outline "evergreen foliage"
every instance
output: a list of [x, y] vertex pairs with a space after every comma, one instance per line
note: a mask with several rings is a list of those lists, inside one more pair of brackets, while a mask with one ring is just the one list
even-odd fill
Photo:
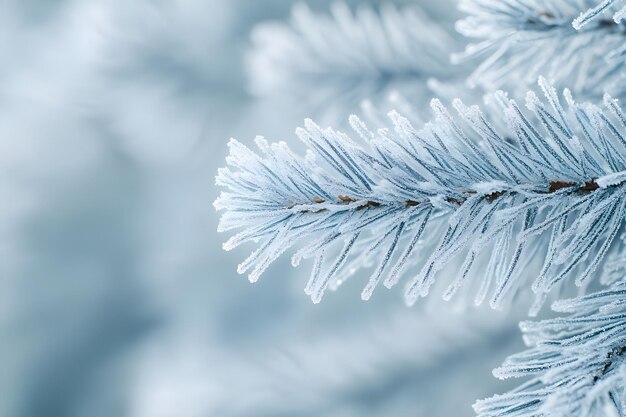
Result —
[[568, 314], [567, 316], [535, 322], [520, 322], [526, 343], [531, 347], [526, 351], [510, 356], [501, 367], [494, 370], [494, 375], [501, 379], [533, 376], [530, 380], [511, 392], [477, 402], [474, 407], [480, 417], [511, 416], [549, 416], [553, 417], [584, 416], [592, 417], [625, 415], [626, 364], [624, 360], [626, 352], [626, 282], [620, 281], [607, 290], [568, 300], [561, 300], [553, 304], [554, 311]]
[[622, 21], [626, 8], [614, 11], [613, 19], [606, 16], [607, 9], [614, 9], [620, 1], [610, 0], [586, 11], [595, 2], [584, 0], [460, 0], [459, 8], [468, 15], [457, 23], [458, 31], [470, 38], [479, 39], [480, 43], [470, 43], [464, 52], [453, 55], [457, 63], [468, 59], [483, 60], [468, 78], [468, 83], [490, 89], [521, 85], [528, 85], [541, 76], [569, 88], [576, 93], [592, 97], [601, 97], [603, 92], [609, 91], [618, 98], [624, 94], [624, 62], [626, 27]]
[[[478, 306], [487, 300], [492, 308], [503, 308], [521, 291], [535, 295], [528, 315], [537, 316], [549, 296], [559, 297], [575, 284], [581, 296], [554, 302], [553, 310], [566, 316], [520, 324], [529, 350], [509, 357], [494, 373], [498, 378], [531, 377], [527, 382], [511, 392], [476, 402], [478, 416], [626, 416], [623, 356], [626, 351], [626, 233], [626, 115], [618, 103], [625, 93], [626, 3], [620, 0], [457, 0], [464, 16], [457, 24], [458, 32], [476, 40], [453, 60], [476, 63], [471, 71], [452, 69], [440, 58], [453, 52], [455, 41], [414, 8], [402, 13], [391, 6], [352, 13], [344, 5], [335, 6], [332, 19], [318, 16], [303, 7], [295, 10], [292, 26], [266, 26], [257, 33], [253, 67], [260, 70], [252, 79], [256, 92], [266, 94], [289, 85], [306, 92], [329, 86], [340, 93], [362, 83], [376, 86], [365, 91], [379, 91], [399, 81], [413, 83], [424, 95], [430, 78], [439, 77], [450, 82], [438, 85], [440, 91], [459, 88], [458, 96], [474, 98], [459, 87], [459, 77], [486, 95], [483, 108], [451, 99], [452, 111], [438, 99], [431, 100], [432, 114], [429, 123], [414, 122], [429, 117], [390, 111], [385, 125], [350, 116], [351, 134], [320, 126], [309, 120], [295, 132], [307, 149], [303, 156], [283, 142], [271, 143], [257, 136], [255, 152], [232, 138], [226, 167], [219, 170], [215, 182], [224, 189], [213, 205], [223, 212], [218, 228], [221, 232], [239, 230], [223, 245], [226, 251], [252, 241], [257, 249], [237, 267], [254, 283], [279, 256], [291, 251], [293, 266], [311, 258], [311, 273], [305, 291], [315, 303], [362, 269], [370, 269], [361, 296], [366, 301], [381, 284], [391, 289], [405, 277], [405, 300], [410, 306], [440, 283], [446, 301], [462, 290]], [[526, 88], [537, 80], [540, 93]]]
[[428, 18], [422, 10], [414, 6], [399, 8], [385, 2], [377, 9], [365, 5], [353, 13], [344, 3], [335, 3], [331, 9], [331, 16], [314, 13], [302, 2], [294, 7], [289, 25], [278, 23], [266, 23], [255, 28], [252, 35], [254, 47], [248, 57], [251, 91], [257, 95], [264, 96], [275, 94], [279, 91], [289, 94], [300, 94], [309, 100], [323, 92], [328, 105], [332, 98], [356, 94], [359, 99], [394, 87], [419, 88], [421, 83], [415, 81], [435, 77], [445, 80], [459, 71], [449, 64], [449, 53], [459, 45], [444, 29]]
[[605, 110], [589, 103], [576, 103], [565, 89], [566, 109], [553, 88], [540, 78], [545, 101], [530, 91], [526, 98], [526, 113], [503, 92], [496, 93], [492, 100], [508, 129], [495, 129], [478, 107], [455, 101], [456, 118], [436, 99], [431, 104], [436, 117], [419, 131], [397, 112], [389, 113], [393, 128], [373, 132], [355, 115], [350, 120], [359, 141], [331, 129], [322, 129], [310, 120], [296, 133], [309, 149], [305, 157], [293, 153], [285, 143], [269, 144], [263, 137], [255, 139], [261, 154], [256, 154], [234, 139], [230, 143], [229, 168], [220, 169], [216, 184], [228, 188], [215, 203], [217, 209], [225, 209], [219, 231], [243, 228], [223, 246], [229, 250], [244, 242], [259, 241], [259, 248], [238, 267], [239, 273], [249, 272], [250, 281], [256, 281], [265, 269], [284, 252], [304, 241], [291, 260], [297, 266], [302, 259], [314, 258], [313, 272], [305, 291], [317, 303], [328, 286], [335, 287], [362, 266], [369, 266], [371, 258], [379, 260], [361, 296], [367, 300], [381, 280], [387, 288], [397, 284], [402, 274], [412, 273], [405, 293], [408, 304], [427, 294], [437, 275], [456, 255], [465, 258], [460, 271], [443, 295], [449, 299], [474, 269], [481, 280], [475, 302], [479, 305], [490, 291], [490, 305], [495, 308], [522, 283], [523, 265], [540, 256], [545, 258], [542, 271], [532, 284], [538, 300], [534, 312], [551, 289], [573, 274], [578, 286], [591, 280], [623, 224], [625, 206], [626, 156], [626, 117], [614, 99], [605, 95]]

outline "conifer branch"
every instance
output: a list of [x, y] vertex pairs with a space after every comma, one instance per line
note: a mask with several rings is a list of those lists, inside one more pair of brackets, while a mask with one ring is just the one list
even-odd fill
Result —
[[626, 282], [620, 281], [607, 290], [573, 299], [557, 301], [553, 306], [554, 311], [569, 315], [538, 322], [522, 322], [520, 326], [529, 349], [508, 358], [501, 367], [494, 370], [494, 375], [500, 379], [526, 377], [533, 378], [511, 392], [476, 402], [474, 407], [479, 417], [503, 417], [507, 416], [524, 417], [546, 416], [555, 417], [583, 416], [592, 417], [626, 415], [626, 399], [625, 395], [626, 381]]
[[[252, 33], [253, 47], [248, 60], [252, 92], [261, 96], [283, 91], [293, 94], [304, 93], [307, 100], [330, 89], [335, 98], [357, 93], [357, 101], [376, 94], [390, 86], [398, 86], [401, 82], [406, 87], [414, 89], [424, 84], [429, 77], [445, 78], [459, 71], [449, 65], [449, 54], [457, 48], [457, 42], [436, 23], [431, 20], [416, 6], [399, 9], [386, 2], [378, 8], [363, 6], [352, 12], [344, 2], [333, 3], [330, 16], [313, 12], [303, 3], [297, 4], [293, 10], [290, 24], [268, 23], [259, 25]], [[323, 103], [329, 105], [329, 99]]]
[[[249, 241], [259, 242], [259, 248], [237, 268], [254, 282], [271, 263], [291, 247], [300, 247], [292, 257], [294, 267], [303, 259], [314, 258], [312, 275], [304, 291], [317, 303], [327, 288], [335, 288], [362, 267], [374, 267], [361, 298], [367, 299], [381, 282], [389, 289], [398, 283], [402, 275], [410, 275], [405, 294], [409, 305], [428, 293], [440, 272], [455, 259], [462, 261], [460, 270], [444, 292], [444, 298], [449, 300], [465, 281], [476, 281], [475, 303], [480, 305], [489, 293], [489, 304], [496, 309], [524, 283], [523, 267], [543, 258], [540, 276], [531, 283], [537, 298], [531, 313], [536, 313], [549, 292], [573, 275], [577, 285], [586, 285], [596, 274], [622, 226], [626, 209], [626, 118], [615, 100], [606, 94], [604, 101], [606, 110], [589, 103], [576, 103], [567, 89], [564, 94], [567, 105], [565, 109], [552, 86], [539, 79], [545, 102], [529, 91], [526, 98], [527, 113], [500, 91], [492, 99], [491, 120], [502, 120], [495, 125], [475, 106], [467, 107], [457, 99], [453, 104], [459, 116], [456, 120], [437, 99], [431, 103], [436, 118], [418, 131], [401, 115], [391, 111], [393, 131], [384, 128], [372, 133], [355, 115], [349, 120], [362, 143], [331, 129], [322, 129], [309, 120], [296, 132], [308, 148], [306, 158], [293, 153], [284, 142], [270, 145], [262, 138], [257, 138], [260, 156], [233, 139], [230, 143], [229, 168], [219, 169], [217, 184], [227, 188], [215, 202], [216, 209], [224, 209], [218, 230], [244, 229], [224, 243], [227, 250]], [[540, 238], [549, 235], [549, 243]]]
[[[626, 33], [626, 26], [621, 24], [626, 8], [618, 10], [614, 8], [623, 0], [607, 0], [594, 7], [592, 2], [580, 0], [551, 0], [538, 2], [533, 0], [461, 0], [459, 8], [468, 15], [457, 23], [457, 30], [468, 37], [479, 39], [479, 43], [468, 45], [465, 52], [452, 56], [457, 63], [470, 59], [482, 59], [481, 63], [467, 81], [472, 85], [479, 85], [489, 90], [522, 84], [524, 88], [541, 75], [553, 82], [568, 86], [577, 94], [595, 98], [604, 91], [611, 91], [617, 98], [624, 95], [624, 75], [623, 71]], [[607, 16], [610, 10], [614, 10], [613, 20]]]

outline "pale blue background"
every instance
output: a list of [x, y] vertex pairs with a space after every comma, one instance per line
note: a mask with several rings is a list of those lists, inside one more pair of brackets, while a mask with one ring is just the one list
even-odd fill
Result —
[[[380, 291], [368, 304], [358, 300], [363, 280], [355, 280], [314, 307], [302, 291], [309, 271], [291, 268], [286, 260], [279, 261], [255, 286], [234, 271], [247, 252], [249, 247], [226, 253], [220, 249], [225, 236], [215, 233], [218, 216], [211, 204], [218, 194], [213, 178], [227, 152], [225, 145], [231, 135], [249, 144], [255, 135], [294, 141], [293, 131], [312, 110], [281, 107], [279, 100], [255, 99], [248, 94], [244, 60], [251, 28], [259, 21], [287, 18], [292, 1], [200, 0], [173, 1], [3, 0], [0, 11], [0, 417], [131, 417], [428, 416], [470, 416], [472, 401], [509, 387], [491, 377], [490, 370], [521, 345], [514, 321], [504, 313], [467, 312], [453, 315], [453, 306], [434, 299], [431, 307], [404, 308], [399, 291]], [[424, 2], [428, 11], [450, 29], [457, 13], [449, 1]], [[315, 10], [326, 11], [328, 1], [313, 1]]]

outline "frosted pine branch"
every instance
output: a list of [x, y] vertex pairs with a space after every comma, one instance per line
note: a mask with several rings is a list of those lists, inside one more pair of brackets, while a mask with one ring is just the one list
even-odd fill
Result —
[[531, 380], [510, 392], [477, 402], [474, 407], [479, 417], [502, 417], [506, 416], [525, 417], [545, 416], [556, 417], [584, 416], [589, 417], [626, 416], [626, 319], [626, 283], [621, 281], [608, 290], [569, 300], [558, 301], [552, 306], [555, 311], [570, 315], [538, 322], [524, 322], [520, 324], [527, 344], [531, 346], [527, 351], [509, 357], [502, 366], [494, 370], [494, 375], [500, 378], [524, 377], [531, 376]]
[[447, 32], [425, 16], [418, 7], [407, 7], [401, 10], [390, 4], [383, 4], [378, 11], [365, 5], [353, 13], [345, 3], [335, 3], [332, 7], [332, 16], [311, 12], [305, 4], [299, 3], [293, 10], [291, 24], [269, 23], [258, 25], [252, 34], [253, 48], [249, 58], [249, 72], [252, 91], [260, 96], [282, 90], [290, 92], [305, 92], [307, 98], [318, 93], [320, 89], [331, 90], [334, 95], [339, 96], [359, 91], [359, 100], [376, 93], [393, 84], [405, 81], [425, 80], [430, 76], [444, 77], [457, 71], [449, 65], [448, 56], [457, 45]]
[[308, 148], [305, 158], [291, 151], [285, 143], [268, 144], [262, 137], [256, 139], [260, 155], [231, 139], [228, 167], [220, 169], [215, 182], [226, 189], [215, 202], [216, 209], [224, 210], [218, 230], [243, 229], [223, 245], [228, 250], [251, 240], [259, 246], [238, 268], [239, 273], [247, 273], [254, 283], [273, 261], [291, 248], [298, 248], [292, 258], [293, 266], [308, 258], [313, 258], [313, 269], [305, 291], [318, 303], [327, 288], [335, 288], [362, 267], [374, 268], [361, 296], [366, 300], [381, 282], [390, 289], [407, 275], [406, 299], [409, 304], [426, 295], [443, 270], [454, 277], [443, 296], [448, 300], [466, 281], [475, 287], [475, 304], [480, 304], [489, 296], [490, 305], [496, 309], [525, 282], [524, 267], [535, 263], [542, 270], [531, 285], [537, 299], [532, 311], [536, 313], [547, 293], [574, 275], [578, 285], [586, 285], [596, 274], [606, 254], [617, 248], [612, 242], [623, 224], [626, 205], [626, 118], [616, 101], [607, 95], [604, 100], [605, 109], [589, 103], [576, 103], [566, 89], [564, 108], [555, 90], [540, 78], [544, 101], [531, 91], [526, 98], [526, 112], [500, 91], [493, 98], [492, 118], [504, 119], [505, 128], [495, 128], [478, 107], [452, 102], [459, 116], [454, 116], [437, 99], [431, 102], [435, 117], [419, 131], [395, 111], [389, 114], [394, 129], [372, 131], [354, 115], [349, 119], [359, 140], [308, 121], [296, 133]]
[[523, 0], [461, 0], [460, 9], [469, 16], [457, 22], [457, 28], [463, 35], [481, 40], [467, 47], [465, 52], [454, 56], [457, 63], [469, 59], [482, 59], [481, 63], [468, 80], [469, 84], [480, 85], [491, 90], [519, 84], [523, 81], [524, 88], [535, 80], [538, 75], [543, 75], [552, 82], [567, 85], [576, 93], [596, 97], [604, 91], [611, 91], [620, 98], [624, 93], [624, 62], [626, 26], [620, 23], [626, 10], [615, 10], [614, 20], [606, 16], [618, 3], [623, 4], [623, 0], [604, 1], [596, 7], [597, 3], [585, 0], [549, 0], [545, 1]]

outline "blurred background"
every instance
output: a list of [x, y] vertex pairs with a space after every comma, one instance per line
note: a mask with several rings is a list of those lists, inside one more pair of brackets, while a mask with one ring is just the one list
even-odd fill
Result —
[[[272, 96], [250, 94], [256, 68], [250, 64], [251, 36], [259, 22], [288, 21], [294, 1], [148, 0], [3, 0], [0, 4], [0, 384], [0, 417], [128, 417], [435, 416], [472, 416], [472, 402], [510, 387], [492, 377], [490, 370], [521, 345], [514, 312], [495, 312], [458, 308], [435, 297], [412, 309], [405, 307], [399, 290], [378, 292], [369, 303], [359, 301], [363, 280], [355, 279], [314, 306], [303, 292], [309, 270], [291, 268], [287, 259], [277, 262], [254, 286], [235, 272], [251, 247], [224, 252], [220, 245], [228, 237], [216, 233], [218, 215], [211, 204], [220, 192], [214, 185], [215, 170], [223, 165], [230, 136], [250, 144], [256, 134], [295, 143], [294, 130], [306, 116], [324, 120], [320, 107]], [[394, 1], [419, 5], [454, 38], [456, 10], [452, 0], [433, 1]], [[308, 4], [315, 12], [328, 13], [330, 1], [316, 0]], [[367, 1], [349, 1], [350, 8]]]

